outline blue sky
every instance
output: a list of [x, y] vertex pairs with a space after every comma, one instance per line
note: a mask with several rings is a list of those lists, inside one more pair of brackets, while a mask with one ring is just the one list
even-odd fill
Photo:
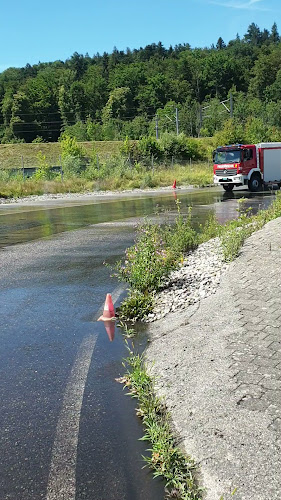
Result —
[[166, 46], [188, 42], [193, 47], [211, 46], [221, 36], [227, 42], [235, 37], [237, 32], [242, 36], [251, 22], [255, 22], [262, 28], [270, 29], [275, 20], [281, 34], [281, 0], [144, 0], [136, 2], [125, 0], [50, 0], [46, 1], [30, 0], [15, 0], [11, 2], [0, 0], [1, 23], [0, 38], [0, 72], [9, 66], [21, 67], [28, 63], [32, 64], [69, 58], [75, 51], [84, 54], [88, 52], [91, 56], [97, 52], [111, 52], [114, 46], [123, 51], [128, 47], [135, 48], [160, 41]]

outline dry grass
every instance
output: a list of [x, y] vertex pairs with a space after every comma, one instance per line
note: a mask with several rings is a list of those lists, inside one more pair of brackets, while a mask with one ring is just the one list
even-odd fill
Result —
[[157, 187], [162, 187], [171, 186], [176, 178], [177, 186], [192, 185], [202, 187], [209, 185], [213, 182], [213, 173], [212, 166], [207, 163], [195, 163], [191, 166], [188, 164], [184, 166], [180, 165], [176, 165], [172, 168], [157, 167], [154, 171], [145, 171], [137, 172], [133, 170], [129, 170], [121, 176], [114, 176], [103, 179], [98, 182], [99, 189], [106, 190], [134, 189], [138, 188]]
[[157, 167], [154, 171], [147, 171], [143, 168], [140, 172], [133, 168], [121, 173], [113, 170], [112, 174], [95, 180], [89, 180], [84, 177], [73, 177], [62, 182], [59, 178], [51, 181], [45, 180], [38, 180], [31, 178], [24, 181], [18, 176], [13, 179], [0, 181], [0, 197], [9, 198], [17, 198], [35, 194], [54, 193], [71, 193], [87, 191], [101, 191], [131, 189], [139, 189], [171, 186], [176, 178], [177, 186], [192, 185], [202, 187], [206, 186], [212, 183], [212, 167], [206, 163], [194, 163], [192, 166], [188, 165], [184, 166], [176, 165], [172, 168]]

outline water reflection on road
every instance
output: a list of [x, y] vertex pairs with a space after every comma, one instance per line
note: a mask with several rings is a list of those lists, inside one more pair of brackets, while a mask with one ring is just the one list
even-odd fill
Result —
[[258, 194], [253, 194], [246, 190], [238, 190], [232, 193], [227, 193], [213, 189], [186, 191], [180, 189], [153, 193], [146, 193], [142, 195], [133, 195], [122, 198], [97, 199], [93, 197], [92, 201], [70, 203], [68, 200], [64, 206], [58, 206], [54, 203], [33, 206], [21, 205], [0, 205], [0, 246], [4, 246], [49, 237], [55, 234], [80, 228], [90, 225], [122, 220], [132, 218], [140, 218], [144, 216], [153, 214], [160, 206], [162, 210], [176, 213], [175, 198], [181, 202], [181, 207], [184, 212], [188, 206], [192, 206], [192, 215], [194, 224], [203, 223], [210, 214], [215, 214], [219, 222], [223, 223], [227, 220], [237, 217], [238, 199], [245, 197], [245, 208], [252, 207], [255, 212], [261, 207], [267, 207], [275, 196], [270, 193]]

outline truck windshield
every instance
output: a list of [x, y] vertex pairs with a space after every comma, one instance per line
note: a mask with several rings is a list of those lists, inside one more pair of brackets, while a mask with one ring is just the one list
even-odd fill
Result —
[[214, 163], [216, 164], [220, 164], [239, 163], [241, 160], [241, 151], [239, 150], [233, 150], [231, 151], [224, 151], [216, 152], [215, 157]]

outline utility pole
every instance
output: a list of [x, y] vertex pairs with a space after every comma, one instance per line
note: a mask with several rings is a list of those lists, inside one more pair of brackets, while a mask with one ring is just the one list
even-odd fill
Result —
[[203, 118], [202, 107], [200, 104], [199, 109], [199, 122], [198, 137], [200, 137], [200, 133], [202, 126], [203, 122]]
[[177, 106], [175, 110], [176, 112], [176, 132], [178, 136], [179, 134], [179, 117], [178, 110]]
[[155, 127], [156, 131], [156, 138], [157, 140], [159, 139], [159, 135], [158, 120], [158, 116], [157, 113], [155, 117], [156, 123]]
[[[232, 119], [234, 112], [234, 100], [233, 95], [230, 91], [230, 96], [227, 100], [220, 101], [220, 103], [223, 107], [229, 114]], [[211, 105], [208, 105], [203, 107], [199, 105], [199, 127], [198, 138], [200, 135], [200, 131], [202, 127], [203, 123], [203, 119], [211, 117], [211, 115], [205, 114], [209, 112], [205, 110], [211, 109]]]
[[233, 107], [234, 109], [233, 100], [233, 95], [234, 94], [230, 93], [230, 116], [232, 119], [233, 115]]

